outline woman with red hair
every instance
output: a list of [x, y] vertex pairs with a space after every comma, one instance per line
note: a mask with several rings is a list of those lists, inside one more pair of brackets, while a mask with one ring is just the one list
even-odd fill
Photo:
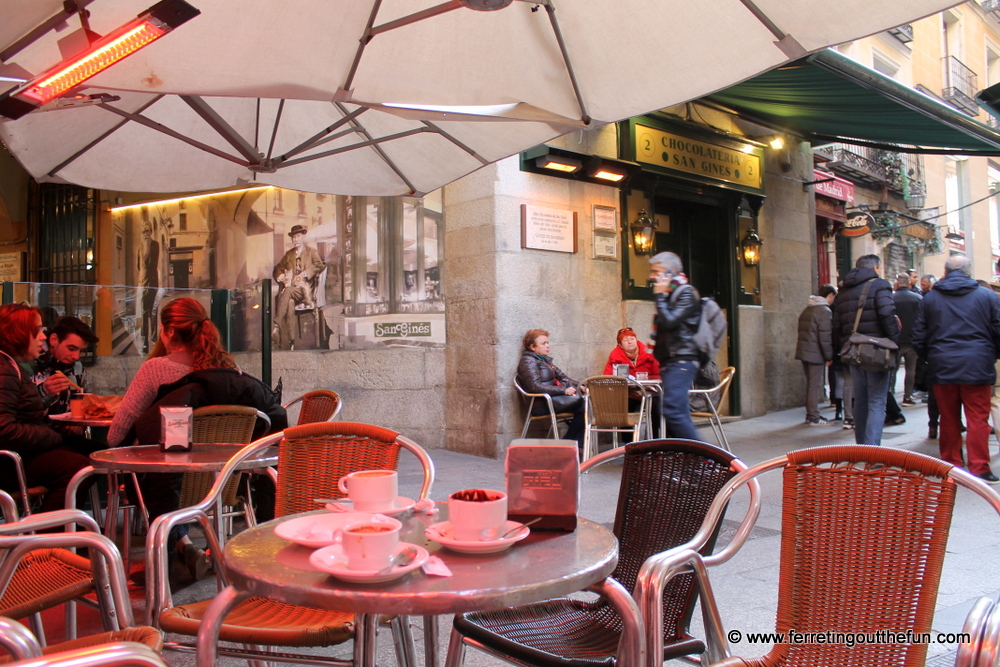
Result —
[[[67, 484], [76, 472], [90, 463], [83, 444], [87, 441], [69, 432], [66, 437], [51, 426], [42, 400], [32, 380], [28, 365], [40, 356], [45, 339], [40, 309], [24, 304], [6, 304], [0, 307], [0, 440], [5, 448], [15, 451], [22, 457], [29, 486], [45, 486], [48, 490], [42, 502], [42, 512], [65, 508], [65, 492]], [[16, 484], [11, 475], [4, 475], [4, 488], [12, 489], [11, 483]]]
[[[173, 300], [160, 308], [159, 339], [129, 385], [122, 402], [112, 421], [107, 441], [112, 447], [135, 444], [134, 427], [137, 421], [156, 401], [161, 387], [174, 383], [195, 371], [218, 368], [235, 369], [236, 363], [232, 356], [222, 348], [220, 335], [201, 304], [193, 299], [185, 297]], [[178, 508], [182, 475], [167, 473], [153, 473], [145, 475], [141, 484], [150, 519]], [[199, 579], [209, 570], [209, 560], [205, 552], [190, 541], [185, 524], [173, 536], [177, 539], [176, 548], [194, 578]]]
[[[614, 365], [623, 364], [629, 367], [629, 375], [637, 380], [637, 373], [647, 373], [647, 380], [660, 380], [660, 365], [643, 342], [638, 340], [637, 335], [633, 329], [627, 327], [617, 331], [617, 345], [610, 353], [604, 371], [604, 375], [614, 375]], [[653, 437], [659, 437], [660, 417], [660, 394], [653, 394], [648, 402], [649, 409], [652, 415]], [[642, 396], [637, 389], [630, 389], [629, 402], [629, 411], [638, 411]]]

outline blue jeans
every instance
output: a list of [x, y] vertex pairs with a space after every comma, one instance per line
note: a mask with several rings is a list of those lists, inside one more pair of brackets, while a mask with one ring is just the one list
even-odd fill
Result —
[[699, 370], [699, 362], [692, 360], [680, 360], [668, 362], [661, 366], [661, 372], [663, 392], [662, 401], [662, 413], [666, 423], [667, 433], [660, 436], [696, 440], [701, 439], [691, 420], [689, 397], [688, 392], [691, 388]]
[[880, 445], [885, 418], [889, 378], [889, 371], [873, 372], [865, 371], [857, 367], [851, 367], [851, 376], [854, 383], [855, 397], [854, 416], [855, 426], [855, 440], [857, 444]]

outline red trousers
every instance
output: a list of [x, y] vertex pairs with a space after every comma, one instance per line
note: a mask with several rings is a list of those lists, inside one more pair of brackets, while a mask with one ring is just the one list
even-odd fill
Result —
[[975, 475], [981, 475], [990, 471], [990, 458], [988, 444], [990, 429], [988, 421], [991, 405], [992, 385], [932, 385], [940, 413], [940, 432], [939, 445], [941, 458], [954, 465], [964, 467], [962, 454], [961, 413], [964, 406], [967, 425], [966, 440], [968, 459], [968, 470]]

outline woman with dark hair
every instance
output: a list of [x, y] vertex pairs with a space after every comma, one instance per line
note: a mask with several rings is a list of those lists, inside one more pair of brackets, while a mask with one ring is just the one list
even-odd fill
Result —
[[[217, 368], [236, 369], [236, 363], [232, 356], [222, 348], [220, 335], [201, 304], [187, 297], [173, 300], [160, 308], [159, 339], [129, 385], [122, 402], [113, 419], [108, 438], [109, 444], [114, 447], [135, 444], [134, 427], [137, 421], [157, 400], [160, 387], [177, 382], [194, 371]], [[141, 484], [150, 519], [178, 508], [183, 474], [151, 473], [142, 477]], [[172, 535], [176, 540], [176, 549], [194, 578], [199, 579], [208, 572], [210, 561], [205, 552], [191, 542], [187, 534], [187, 525], [181, 525]]]
[[[45, 339], [40, 309], [24, 304], [6, 304], [0, 307], [0, 438], [5, 448], [15, 451], [22, 457], [29, 486], [45, 486], [48, 490], [42, 503], [42, 511], [64, 509], [66, 486], [75, 473], [89, 464], [89, 459], [81, 449], [85, 449], [83, 438], [68, 431], [66, 437], [49, 425], [43, 402], [33, 382], [27, 365], [37, 359], [42, 350]], [[10, 480], [4, 479], [4, 487], [10, 489]]]
[[[523, 388], [529, 393], [543, 393], [551, 395], [556, 413], [575, 413], [564, 437], [578, 441], [578, 446], [582, 448], [584, 433], [584, 401], [579, 392], [579, 382], [572, 379], [552, 363], [552, 359], [549, 355], [550, 345], [548, 332], [541, 329], [531, 329], [523, 337], [523, 349], [517, 373]], [[546, 403], [542, 401], [535, 401], [533, 415], [549, 414]]]

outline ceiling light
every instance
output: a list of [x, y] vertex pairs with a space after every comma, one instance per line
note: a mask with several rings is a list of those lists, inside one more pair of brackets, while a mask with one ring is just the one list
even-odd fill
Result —
[[115, 212], [127, 209], [138, 208], [150, 206], [160, 206], [173, 203], [231, 194], [250, 192], [260, 190], [268, 189], [274, 186], [255, 186], [257, 187], [229, 190], [222, 190], [193, 195], [186, 196], [153, 201], [149, 201], [127, 205], [111, 207], [109, 210]]
[[162, 0], [132, 21], [93, 43], [88, 50], [58, 64], [19, 87], [0, 100], [0, 114], [13, 119], [19, 118], [36, 108], [44, 105], [161, 37], [201, 12], [182, 0]]
[[574, 173], [580, 170], [583, 165], [582, 161], [568, 157], [552, 154], [549, 154], [536, 158], [535, 162], [537, 167], [565, 173]]

